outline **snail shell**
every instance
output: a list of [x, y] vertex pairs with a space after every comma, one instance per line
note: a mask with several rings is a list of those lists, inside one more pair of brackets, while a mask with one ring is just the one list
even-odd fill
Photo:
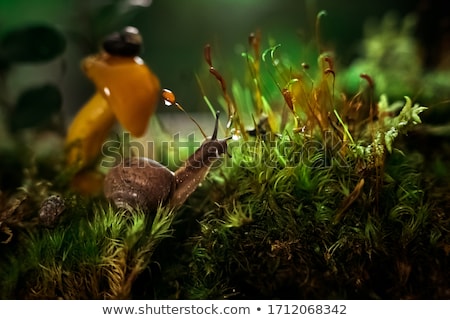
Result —
[[126, 209], [135, 208], [139, 208], [145, 211], [156, 211], [159, 205], [166, 203], [175, 187], [175, 177], [173, 172], [156, 161], [148, 158], [140, 157], [126, 158], [122, 163], [110, 170], [105, 179], [104, 188], [104, 192], [107, 199], [114, 202], [117, 207]]
[[61, 214], [65, 209], [65, 203], [63, 199], [58, 195], [51, 195], [43, 201], [39, 210], [39, 221], [42, 226], [49, 228], [53, 228], [57, 225], [59, 218]]

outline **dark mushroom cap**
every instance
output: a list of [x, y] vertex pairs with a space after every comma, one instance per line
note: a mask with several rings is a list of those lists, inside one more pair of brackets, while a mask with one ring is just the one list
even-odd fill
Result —
[[103, 50], [108, 53], [115, 56], [132, 57], [139, 55], [142, 47], [143, 41], [138, 29], [134, 27], [128, 26], [119, 32], [115, 32], [107, 36], [102, 43]]

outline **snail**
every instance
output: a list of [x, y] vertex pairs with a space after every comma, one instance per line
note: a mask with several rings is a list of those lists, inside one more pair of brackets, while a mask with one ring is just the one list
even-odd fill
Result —
[[59, 220], [61, 214], [66, 208], [65, 202], [61, 196], [57, 195], [51, 195], [43, 201], [39, 210], [39, 221], [41, 225], [47, 228], [54, 228], [57, 224]]
[[160, 205], [169, 206], [172, 208], [176, 208], [182, 205], [185, 201], [196, 189], [206, 176], [212, 164], [224, 154], [229, 155], [227, 151], [227, 141], [231, 138], [217, 139], [219, 112], [217, 112], [215, 125], [213, 133], [211, 137], [205, 139], [201, 145], [185, 162], [180, 168], [173, 172], [166, 167], [154, 160], [143, 157], [134, 157], [126, 159], [118, 165], [114, 167], [107, 173], [104, 183], [104, 193], [106, 198], [114, 203], [117, 207], [126, 209], [135, 208], [139, 208], [145, 211], [155, 211]]
[[[68, 129], [65, 142], [66, 148], [66, 162], [69, 167], [80, 173], [94, 164], [100, 153], [102, 146], [115, 122], [117, 121], [135, 137], [140, 137], [145, 133], [149, 119], [155, 111], [159, 100], [160, 88], [159, 79], [150, 69], [138, 55], [142, 45], [142, 38], [137, 29], [133, 27], [127, 27], [120, 32], [113, 33], [105, 38], [102, 50], [97, 54], [86, 57], [82, 62], [82, 68], [85, 74], [95, 83], [96, 89], [95, 93], [86, 103], [75, 116]], [[78, 186], [90, 185], [89, 181], [82, 181], [87, 175], [78, 180]]]

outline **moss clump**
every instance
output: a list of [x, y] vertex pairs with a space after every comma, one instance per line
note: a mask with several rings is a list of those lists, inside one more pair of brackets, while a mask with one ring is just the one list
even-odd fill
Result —
[[2, 263], [1, 277], [2, 281], [2, 298], [53, 299], [59, 298], [68, 299], [128, 299], [132, 297], [132, 289], [137, 276], [147, 268], [157, 245], [165, 238], [171, 235], [171, 224], [174, 218], [174, 213], [161, 208], [153, 219], [141, 211], [129, 212], [118, 211], [104, 204], [86, 203], [79, 199], [66, 215], [70, 215], [70, 222], [63, 223], [54, 229], [42, 229], [19, 232], [14, 242], [8, 246], [8, 253]]
[[[233, 166], [218, 173], [224, 184], [215, 182], [208, 185], [215, 197], [207, 207], [214, 207], [213, 200], [221, 199], [215, 210], [208, 212], [200, 222], [201, 230], [191, 241], [193, 245], [191, 270], [185, 294], [191, 298], [220, 298], [232, 295], [242, 298], [288, 298], [292, 299], [367, 298], [443, 298], [446, 294], [446, 270], [448, 266], [447, 254], [444, 249], [449, 240], [446, 228], [448, 221], [440, 217], [427, 199], [426, 187], [421, 174], [422, 159], [418, 154], [406, 156], [396, 152], [387, 159], [382, 185], [378, 190], [372, 173], [356, 174], [353, 160], [325, 166], [325, 149], [309, 157], [304, 154], [301, 160], [286, 166], [279, 163], [267, 171], [249, 161], [242, 162], [234, 152]], [[278, 152], [268, 152], [275, 159]], [[300, 144], [294, 144], [294, 148], [299, 148]], [[375, 203], [378, 193], [379, 203]]]

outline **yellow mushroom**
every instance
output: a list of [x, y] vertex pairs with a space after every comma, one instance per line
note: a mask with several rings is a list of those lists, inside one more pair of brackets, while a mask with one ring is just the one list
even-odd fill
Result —
[[110, 35], [103, 43], [103, 51], [97, 54], [86, 58], [82, 61], [82, 68], [84, 72], [94, 83], [97, 91], [77, 113], [68, 129], [65, 143], [67, 152], [66, 160], [67, 164], [76, 171], [80, 171], [92, 165], [99, 156], [101, 148], [116, 120], [120, 123], [122, 127], [136, 137], [142, 136], [145, 132], [150, 118], [155, 111], [159, 99], [160, 89], [159, 79], [154, 75], [150, 69], [138, 55], [142, 40], [137, 29], [128, 26], [121, 32]]

